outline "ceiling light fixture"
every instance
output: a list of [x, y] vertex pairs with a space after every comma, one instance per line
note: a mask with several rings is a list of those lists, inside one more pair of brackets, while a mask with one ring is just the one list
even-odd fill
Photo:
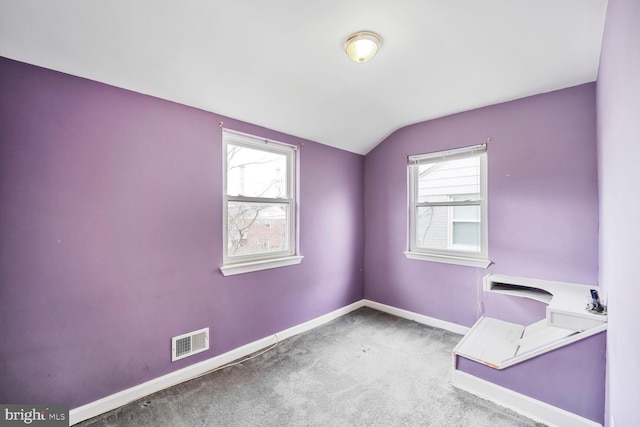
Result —
[[375, 56], [380, 47], [382, 40], [378, 34], [367, 31], [360, 31], [349, 36], [344, 43], [344, 48], [347, 56], [355, 62], [362, 63], [369, 61]]

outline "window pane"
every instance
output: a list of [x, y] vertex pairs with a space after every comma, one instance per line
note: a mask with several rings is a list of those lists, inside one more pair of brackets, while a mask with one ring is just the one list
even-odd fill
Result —
[[454, 222], [452, 232], [452, 241], [453, 245], [460, 245], [469, 246], [469, 250], [480, 251], [480, 224], [477, 222]]
[[249, 197], [282, 198], [289, 198], [287, 182], [288, 182], [287, 154], [260, 150], [229, 143], [227, 147], [227, 194], [233, 196], [239, 195]]
[[229, 257], [246, 255], [265, 254], [289, 250], [289, 220], [289, 203], [249, 203], [245, 202], [229, 201], [228, 206], [228, 232], [227, 237], [228, 253]]
[[448, 237], [449, 207], [445, 206], [438, 206], [434, 207], [418, 207], [416, 211], [416, 243], [418, 248], [429, 249], [437, 249], [444, 250], [448, 249]]
[[[427, 202], [442, 202], [452, 200], [454, 196], [456, 200], [478, 200], [480, 191], [480, 161], [479, 157], [471, 157], [421, 165], [417, 166], [418, 170], [418, 203]], [[459, 196], [464, 194], [464, 198]]]
[[424, 249], [447, 250], [456, 250], [476, 252], [480, 251], [480, 239], [481, 226], [480, 222], [461, 222], [455, 221], [449, 215], [457, 209], [468, 208], [478, 211], [475, 215], [479, 218], [480, 207], [474, 206], [466, 207], [430, 206], [428, 207], [418, 207], [416, 211], [416, 244], [418, 248]]
[[480, 222], [480, 206], [452, 206], [453, 214], [453, 221], [467, 221]]

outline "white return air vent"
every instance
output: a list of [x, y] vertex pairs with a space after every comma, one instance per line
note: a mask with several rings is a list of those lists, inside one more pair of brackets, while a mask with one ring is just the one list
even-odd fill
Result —
[[172, 338], [172, 362], [183, 358], [209, 349], [209, 328], [206, 328], [178, 336]]

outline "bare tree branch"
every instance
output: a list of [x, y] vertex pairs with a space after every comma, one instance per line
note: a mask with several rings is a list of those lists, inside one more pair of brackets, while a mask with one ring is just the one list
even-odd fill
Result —
[[[238, 207], [238, 212], [233, 216], [228, 218], [228, 231], [235, 230], [236, 238], [228, 237], [232, 245], [234, 255], [240, 249], [248, 234], [248, 230], [256, 221], [262, 211], [270, 206], [260, 207], [256, 207], [255, 205], [248, 209], [241, 206]], [[247, 214], [253, 210], [254, 214]]]

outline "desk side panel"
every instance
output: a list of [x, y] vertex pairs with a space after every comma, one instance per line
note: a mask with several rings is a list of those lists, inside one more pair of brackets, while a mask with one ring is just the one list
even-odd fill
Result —
[[461, 371], [560, 408], [602, 424], [604, 423], [605, 381], [605, 357], [606, 331], [593, 336], [502, 370], [493, 369], [462, 357], [458, 358], [457, 369]]

